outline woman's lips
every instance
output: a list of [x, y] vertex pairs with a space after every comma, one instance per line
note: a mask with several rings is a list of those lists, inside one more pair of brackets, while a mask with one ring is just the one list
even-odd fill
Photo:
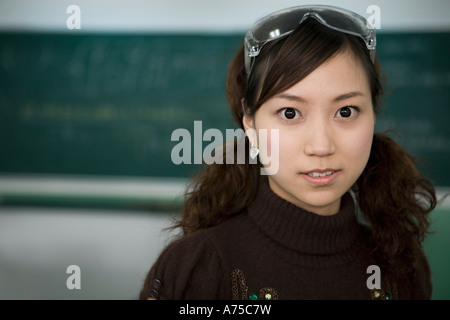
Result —
[[337, 178], [340, 173], [340, 170], [336, 169], [330, 169], [326, 168], [328, 169], [317, 169], [311, 170], [307, 172], [301, 172], [302, 177], [303, 177], [309, 182], [315, 185], [319, 186], [323, 186], [327, 185], [331, 183]]

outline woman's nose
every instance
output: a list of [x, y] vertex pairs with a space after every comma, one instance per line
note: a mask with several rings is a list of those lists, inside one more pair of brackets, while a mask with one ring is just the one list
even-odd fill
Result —
[[304, 149], [305, 154], [312, 156], [317, 156], [322, 157], [331, 155], [335, 153], [336, 149], [334, 142], [334, 139], [330, 125], [323, 121], [316, 121], [311, 124], [309, 128], [307, 128], [307, 133], [305, 137], [305, 145]]

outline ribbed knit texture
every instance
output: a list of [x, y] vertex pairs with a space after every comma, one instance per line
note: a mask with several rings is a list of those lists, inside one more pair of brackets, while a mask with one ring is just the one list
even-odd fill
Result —
[[359, 225], [355, 213], [355, 206], [352, 196], [347, 192], [342, 198], [340, 211], [334, 215], [322, 216], [302, 209], [276, 195], [267, 184], [263, 182], [257, 197], [248, 210], [249, 215], [254, 223], [266, 236], [287, 249], [292, 261], [313, 266], [317, 263], [325, 262], [330, 263], [345, 263], [354, 257], [355, 251], [348, 251], [355, 245], [358, 240]]
[[[162, 253], [148, 274], [140, 296], [143, 300], [152, 295], [164, 299], [233, 299], [237, 289], [240, 297], [268, 290], [281, 299], [370, 299], [371, 295], [366, 283], [368, 277], [367, 268], [375, 262], [366, 248], [366, 243], [355, 213], [355, 204], [349, 192], [342, 197], [340, 211], [334, 215], [323, 216], [303, 210], [273, 193], [267, 183], [263, 183], [260, 187], [256, 198], [248, 208], [247, 212], [237, 215], [214, 227], [197, 231], [174, 241]], [[431, 295], [430, 269], [424, 256], [417, 271], [417, 278], [409, 278], [396, 282], [400, 299], [429, 299]], [[381, 274], [382, 288], [388, 288]], [[162, 286], [154, 288], [155, 278]], [[235, 281], [238, 273], [239, 285]]]

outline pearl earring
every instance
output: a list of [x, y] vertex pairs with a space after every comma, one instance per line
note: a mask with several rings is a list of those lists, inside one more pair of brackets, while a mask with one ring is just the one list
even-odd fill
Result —
[[259, 149], [256, 147], [251, 143], [250, 144], [250, 155], [251, 159], [255, 159], [258, 155], [259, 153]]

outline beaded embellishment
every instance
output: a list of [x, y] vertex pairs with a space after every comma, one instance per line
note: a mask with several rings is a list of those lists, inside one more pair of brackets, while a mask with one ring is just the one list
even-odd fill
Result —
[[370, 293], [372, 300], [398, 300], [398, 290], [396, 285], [395, 282], [387, 281], [387, 291], [384, 290], [380, 288], [381, 289], [370, 289]]
[[160, 280], [155, 278], [155, 279], [152, 280], [152, 290], [150, 291], [150, 295], [148, 299], [154, 300], [158, 300], [165, 299], [161, 294], [161, 288], [162, 284]]
[[[249, 296], [249, 291], [243, 271], [239, 269], [234, 269], [231, 274], [232, 290], [232, 300], [278, 300], [279, 298], [278, 293], [275, 289], [268, 287], [263, 288], [259, 290], [258, 294], [252, 293]], [[395, 282], [387, 281], [387, 291], [380, 289], [370, 289], [370, 295], [372, 300], [398, 300], [398, 291]]]
[[268, 287], [263, 288], [259, 290], [258, 294], [252, 293], [249, 296], [249, 291], [243, 271], [239, 269], [234, 269], [231, 274], [232, 290], [232, 299], [235, 300], [278, 300], [279, 298], [278, 293], [275, 289]]

